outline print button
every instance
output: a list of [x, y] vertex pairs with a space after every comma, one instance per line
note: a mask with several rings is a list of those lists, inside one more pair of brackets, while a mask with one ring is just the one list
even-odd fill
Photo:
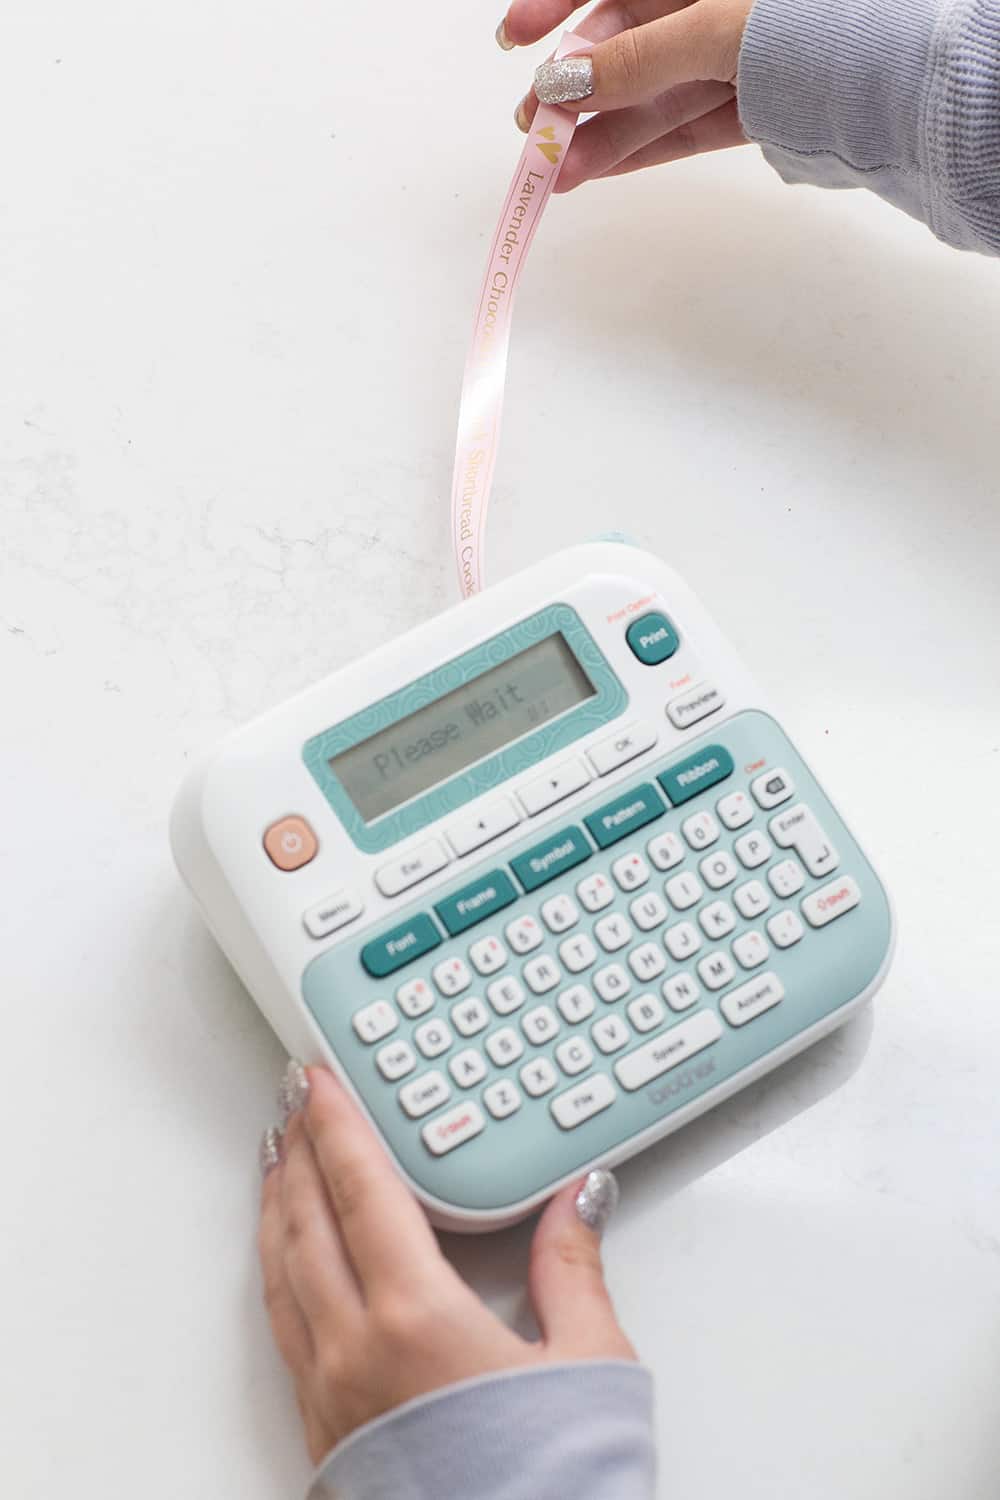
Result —
[[315, 856], [318, 850], [318, 841], [308, 822], [300, 816], [294, 815], [282, 818], [267, 829], [263, 837], [264, 848], [273, 864], [281, 871], [288, 872], [296, 870], [309, 863]]
[[634, 621], [626, 632], [626, 639], [634, 655], [645, 665], [657, 665], [673, 656], [679, 648], [680, 641], [669, 619], [661, 612], [651, 612]]

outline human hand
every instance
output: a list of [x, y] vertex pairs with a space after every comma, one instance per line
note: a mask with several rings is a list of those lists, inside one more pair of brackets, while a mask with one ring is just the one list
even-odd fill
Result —
[[[735, 83], [742, 36], [754, 0], [602, 0], [575, 29], [578, 35], [595, 44], [588, 57], [543, 65], [529, 94], [518, 105], [515, 117], [520, 128], [527, 132], [540, 98], [578, 112], [600, 111], [576, 131], [555, 189], [563, 193], [592, 178], [616, 175], [708, 151], [746, 143], [737, 112]], [[534, 43], [568, 18], [585, 0], [513, 0], [496, 36], [503, 48]]]
[[260, 1151], [264, 1178], [259, 1240], [266, 1301], [276, 1342], [294, 1380], [311, 1459], [316, 1462], [351, 1431], [405, 1401], [461, 1380], [503, 1370], [580, 1359], [636, 1359], [635, 1353], [619, 1326], [602, 1276], [599, 1235], [618, 1198], [615, 1179], [599, 1172], [557, 1195], [543, 1213], [532, 1243], [529, 1286], [542, 1338], [537, 1344], [521, 1339], [492, 1314], [444, 1258], [422, 1210], [400, 1178], [373, 1129], [331, 1072], [290, 1063], [280, 1095], [287, 1128], [267, 1131]]

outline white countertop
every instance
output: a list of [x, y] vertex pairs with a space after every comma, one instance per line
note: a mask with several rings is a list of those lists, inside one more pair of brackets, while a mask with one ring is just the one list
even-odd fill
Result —
[[[307, 1475], [291, 1395], [266, 1331], [254, 1260], [255, 1152], [284, 1057], [205, 931], [171, 867], [165, 817], [188, 759], [234, 725], [452, 600], [446, 510], [461, 364], [484, 251], [520, 143], [508, 119], [534, 59], [496, 51], [492, 11], [449, 0], [428, 12], [396, 2], [376, 18], [308, 0], [272, 7], [23, 0], [9, 17], [0, 63], [0, 384], [3, 1110], [6, 1184], [0, 1199], [0, 1379], [5, 1487], [18, 1500], [296, 1498]], [[549, 207], [521, 296], [488, 556], [494, 578], [561, 544], [620, 527], [661, 553], [705, 595], [875, 856], [898, 904], [900, 952], [873, 1013], [621, 1171], [622, 1207], [607, 1239], [607, 1268], [624, 1323], [658, 1377], [664, 1500], [801, 1495], [813, 1500], [982, 1500], [1000, 1485], [1000, 998], [1000, 648], [1000, 265], [946, 251], [923, 229], [866, 196], [787, 190], [750, 149], [588, 188]], [[451, 1248], [475, 1283], [517, 1314], [524, 1231]]]

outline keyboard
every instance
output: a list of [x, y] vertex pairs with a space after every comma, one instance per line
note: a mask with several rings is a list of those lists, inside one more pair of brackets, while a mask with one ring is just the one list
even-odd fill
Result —
[[837, 813], [773, 718], [748, 711], [682, 755], [651, 768], [609, 800], [596, 798], [539, 840], [515, 848], [372, 937], [319, 957], [305, 971], [302, 994], [354, 1084], [406, 1167], [430, 1194], [473, 1210], [522, 1201], [547, 1182], [619, 1151], [666, 1115], [692, 1109], [700, 1097], [827, 1019], [872, 982], [885, 956], [891, 919], [882, 887]]

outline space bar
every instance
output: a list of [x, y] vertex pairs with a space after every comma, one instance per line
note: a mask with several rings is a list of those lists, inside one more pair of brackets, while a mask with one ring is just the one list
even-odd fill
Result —
[[617, 1062], [614, 1071], [623, 1088], [632, 1092], [716, 1042], [724, 1032], [716, 1013], [705, 1009], [686, 1022], [676, 1025]]

